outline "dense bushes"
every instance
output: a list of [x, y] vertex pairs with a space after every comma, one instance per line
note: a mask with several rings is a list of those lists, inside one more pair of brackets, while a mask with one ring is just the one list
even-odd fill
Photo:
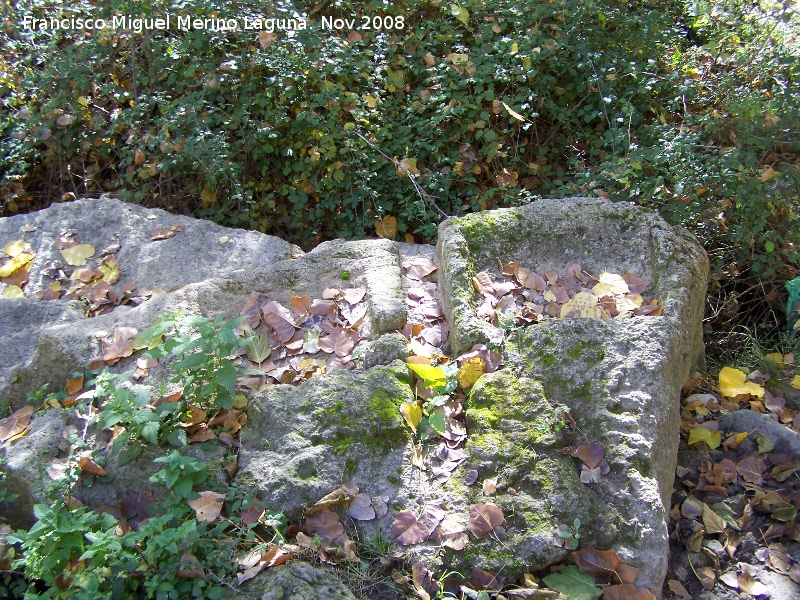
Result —
[[[594, 195], [633, 200], [659, 209], [669, 220], [689, 226], [707, 242], [719, 278], [750, 272], [765, 280], [788, 280], [800, 266], [798, 203], [798, 88], [797, 18], [786, 5], [729, 0], [713, 3], [657, 0], [631, 5], [614, 1], [523, 2], [506, 0], [447, 2], [293, 2], [297, 14], [308, 15], [308, 29], [293, 32], [182, 30], [133, 32], [129, 31], [24, 30], [22, 17], [188, 14], [241, 20], [248, 15], [292, 17], [290, 2], [135, 1], [53, 3], [45, 0], [19, 0], [7, 19], [1, 73], [3, 148], [0, 164], [4, 213], [30, 209], [66, 195], [112, 195], [287, 237], [307, 247], [325, 238], [373, 236], [377, 219], [397, 217], [397, 238], [431, 241], [442, 216], [528, 201], [531, 196]], [[361, 16], [402, 18], [402, 29], [321, 31], [322, 15], [362, 20]], [[392, 234], [391, 218], [377, 227], [383, 235]]]

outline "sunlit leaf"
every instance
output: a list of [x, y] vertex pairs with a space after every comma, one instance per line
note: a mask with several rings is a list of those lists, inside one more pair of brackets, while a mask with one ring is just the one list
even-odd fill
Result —
[[60, 252], [67, 264], [74, 266], [81, 266], [85, 265], [88, 259], [95, 255], [95, 251], [94, 247], [88, 244], [79, 244], [67, 248], [61, 249]]
[[719, 388], [722, 395], [728, 397], [734, 397], [741, 394], [748, 394], [761, 399], [764, 395], [764, 388], [756, 383], [746, 381], [746, 374], [738, 369], [728, 367], [724, 367], [719, 374]]
[[187, 500], [188, 505], [195, 510], [197, 520], [210, 523], [214, 521], [219, 517], [226, 494], [218, 493], [211, 491], [199, 492], [199, 497], [193, 500]]
[[554, 589], [565, 595], [571, 600], [592, 600], [602, 595], [603, 590], [595, 584], [594, 578], [592, 575], [581, 573], [575, 565], [569, 565], [559, 572], [549, 574], [543, 578], [544, 583], [549, 587]]
[[9, 416], [0, 421], [0, 441], [5, 441], [23, 432], [29, 425], [33, 411], [33, 406], [23, 406], [15, 411]]

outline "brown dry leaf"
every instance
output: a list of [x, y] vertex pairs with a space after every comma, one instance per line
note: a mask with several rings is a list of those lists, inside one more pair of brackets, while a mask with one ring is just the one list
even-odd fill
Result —
[[696, 574], [701, 584], [705, 589], [709, 590], [713, 588], [715, 584], [716, 575], [713, 569], [709, 567], [703, 567], [697, 570]]
[[478, 590], [485, 590], [498, 591], [502, 590], [505, 584], [505, 580], [496, 573], [490, 571], [486, 571], [479, 568], [475, 568], [472, 575], [469, 580], [469, 585]]
[[603, 600], [656, 600], [652, 592], [648, 589], [642, 586], [638, 586], [628, 583], [613, 585], [605, 587], [603, 591]]
[[494, 531], [498, 527], [506, 524], [502, 509], [491, 503], [485, 504], [475, 504], [470, 506], [470, 530], [477, 539], [482, 539]]
[[758, 485], [762, 485], [764, 480], [763, 479], [762, 474], [766, 469], [766, 464], [762, 459], [754, 455], [746, 457], [737, 463], [736, 469], [739, 474], [745, 481]]
[[452, 514], [445, 517], [434, 530], [430, 537], [433, 542], [458, 551], [464, 549], [468, 543], [469, 539], [465, 532], [466, 526], [461, 515]]
[[402, 265], [406, 270], [407, 276], [412, 279], [420, 280], [436, 271], [437, 267], [430, 258], [423, 256], [417, 256], [412, 258], [404, 259]]
[[33, 411], [33, 406], [23, 406], [17, 410], [8, 417], [0, 421], [0, 441], [4, 442], [20, 434], [28, 428]]
[[491, 495], [497, 492], [497, 483], [498, 483], [496, 478], [492, 478], [490, 479], [485, 479], [482, 485], [483, 493], [487, 495]]
[[590, 547], [581, 549], [572, 553], [571, 555], [581, 572], [593, 575], [598, 575], [607, 576], [615, 573], [619, 567], [621, 563], [620, 559], [615, 550], [611, 549], [600, 551]]
[[597, 284], [592, 288], [592, 292], [598, 297], [607, 296], [615, 296], [629, 293], [629, 289], [627, 284], [623, 277], [608, 272], [604, 272], [600, 276]]
[[342, 505], [348, 504], [359, 492], [358, 486], [351, 481], [341, 485], [318, 501], [311, 507], [305, 509], [304, 514], [307, 517], [331, 506]]
[[416, 515], [410, 510], [406, 509], [397, 513], [391, 527], [391, 540], [397, 544], [406, 546], [424, 542], [430, 535], [430, 531], [426, 525], [417, 519]]
[[290, 311], [276, 301], [268, 301], [261, 309], [264, 320], [274, 331], [281, 343], [285, 344], [291, 340], [295, 334], [295, 325], [294, 320]]
[[396, 237], [398, 231], [397, 226], [397, 218], [391, 215], [386, 215], [380, 220], [375, 220], [374, 226], [378, 237], [392, 239]]
[[78, 462], [77, 465], [81, 470], [95, 475], [102, 476], [106, 476], [107, 474], [105, 470], [93, 460], [87, 456], [83, 456]]
[[351, 305], [354, 305], [362, 301], [366, 293], [366, 288], [348, 288], [341, 291], [346, 302]]
[[133, 341], [139, 331], [131, 327], [116, 327], [114, 333], [113, 342], [109, 343], [103, 340], [104, 351], [103, 360], [110, 365], [116, 364], [120, 358], [131, 356], [133, 353]]
[[671, 591], [685, 600], [692, 600], [691, 596], [685, 588], [682, 583], [674, 579], [668, 580], [668, 586]]
[[276, 41], [277, 41], [278, 37], [274, 32], [264, 31], [260, 31], [258, 34], [258, 40], [263, 50], [270, 46]]
[[171, 228], [167, 228], [160, 226], [156, 226], [151, 232], [151, 240], [154, 241], [163, 240], [171, 238], [176, 235], [176, 231]]
[[376, 518], [376, 513], [369, 495], [370, 494], [362, 492], [354, 497], [348, 508], [348, 513], [353, 519], [366, 521]]
[[358, 340], [358, 335], [354, 333], [350, 333], [339, 327], [335, 327], [329, 334], [319, 340], [319, 349], [327, 353], [334, 353], [340, 357], [344, 357], [349, 356]]
[[312, 300], [310, 296], [307, 295], [299, 297], [294, 297], [290, 298], [291, 310], [299, 319], [305, 319], [308, 314], [312, 304]]
[[200, 424], [198, 428], [188, 439], [188, 443], [192, 444], [196, 443], [200, 443], [208, 441], [217, 439], [217, 435], [205, 424]]
[[597, 296], [586, 292], [579, 292], [568, 302], [561, 306], [559, 317], [560, 319], [571, 318], [579, 318], [608, 319], [607, 315], [599, 305]]
[[745, 593], [755, 596], [763, 596], [769, 594], [769, 589], [762, 583], [754, 579], [749, 573], [745, 571], [738, 576], [739, 589]]
[[591, 469], [596, 469], [604, 457], [604, 446], [601, 444], [584, 444], [576, 447], [575, 455], [587, 465]]
[[421, 600], [429, 600], [438, 596], [439, 592], [439, 584], [433, 578], [433, 574], [419, 562], [412, 565], [412, 581], [414, 588]]
[[205, 491], [200, 493], [198, 498], [187, 502], [189, 506], [195, 510], [197, 520], [210, 523], [214, 521], [219, 517], [226, 495], [210, 491]]

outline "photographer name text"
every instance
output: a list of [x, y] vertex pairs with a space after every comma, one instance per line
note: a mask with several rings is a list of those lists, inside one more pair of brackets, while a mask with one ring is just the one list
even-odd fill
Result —
[[[40, 18], [26, 15], [21, 22], [23, 29], [44, 31], [57, 30], [98, 31], [104, 30], [125, 31], [140, 33], [147, 31], [187, 30], [203, 30], [215, 32], [252, 31], [296, 31], [308, 29], [309, 21], [303, 17], [288, 18], [256, 17], [247, 16], [236, 18], [204, 18], [193, 16], [165, 14], [159, 17], [136, 17], [129, 15], [118, 15], [106, 18], [82, 17], [58, 18]], [[406, 26], [404, 16], [354, 16], [349, 18], [328, 16], [322, 16], [319, 22], [321, 30], [342, 31], [362, 29], [383, 30], [402, 29]]]

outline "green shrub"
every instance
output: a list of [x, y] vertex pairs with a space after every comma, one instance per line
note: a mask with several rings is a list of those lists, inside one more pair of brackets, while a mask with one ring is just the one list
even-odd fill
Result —
[[[34, 207], [64, 194], [93, 195], [104, 193], [282, 236], [308, 247], [324, 239], [372, 235], [380, 218], [397, 217], [397, 237], [431, 242], [442, 216], [516, 204], [535, 198], [584, 194], [632, 200], [658, 209], [670, 222], [688, 226], [707, 243], [720, 279], [748, 272], [765, 279], [786, 280], [800, 267], [798, 212], [798, 86], [797, 17], [788, 3], [651, 1], [631, 5], [614, 1], [460, 1], [465, 14], [438, 0], [389, 4], [379, 1], [330, 3], [309, 15], [318, 2], [265, 2], [250, 0], [234, 3], [123, 0], [56, 3], [43, 0], [21, 0], [11, 9], [2, 62], [0, 127], [4, 129], [0, 188], [6, 213]], [[20, 24], [24, 15], [188, 14], [242, 19], [247, 15], [290, 17], [294, 9], [309, 16], [308, 29], [259, 38], [256, 31], [107, 31], [95, 34], [72, 31], [25, 31]], [[401, 18], [403, 27], [382, 31], [321, 31], [321, 16]]]

